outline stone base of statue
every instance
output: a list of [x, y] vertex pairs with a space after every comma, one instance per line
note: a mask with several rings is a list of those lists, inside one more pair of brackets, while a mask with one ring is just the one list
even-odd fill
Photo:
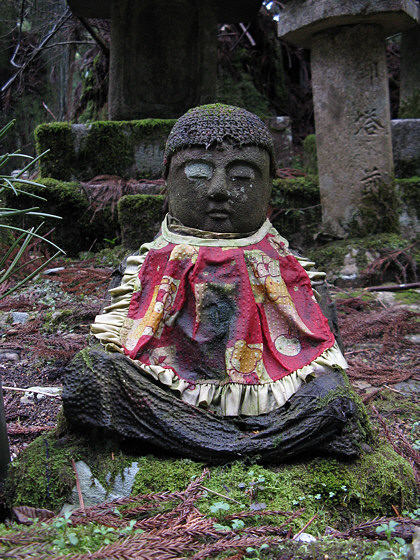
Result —
[[119, 353], [108, 354], [96, 348], [81, 351], [68, 366], [63, 396], [65, 415], [72, 429], [89, 430], [103, 439], [115, 437], [140, 454], [145, 445], [151, 445], [171, 454], [214, 464], [240, 459], [255, 458], [262, 462], [280, 463], [296, 457], [327, 454], [348, 459], [358, 456], [363, 445], [369, 438], [365, 411], [349, 384], [344, 370], [332, 369], [302, 386], [285, 405], [271, 412], [255, 416], [224, 416], [187, 404], [157, 382], [153, 382], [134, 362]]
[[[230, 507], [228, 514], [246, 512], [259, 514], [261, 509], [302, 512], [296, 519], [295, 532], [300, 529], [315, 516], [315, 520], [306, 532], [323, 535], [327, 526], [343, 530], [376, 517], [395, 516], [392, 505], [401, 512], [416, 508], [416, 487], [411, 466], [392, 449], [391, 445], [377, 437], [359, 458], [345, 461], [328, 458], [315, 458], [289, 462], [281, 465], [260, 465], [256, 460], [235, 462], [209, 467], [209, 477], [202, 483], [208, 489], [197, 504], [201, 512], [211, 517], [210, 507], [216, 502], [227, 502]], [[59, 512], [65, 504], [74, 509], [79, 507], [75, 473], [71, 463], [74, 459], [84, 501], [86, 507], [130, 495], [183, 491], [197, 477], [202, 474], [206, 463], [185, 459], [176, 459], [154, 449], [152, 454], [149, 445], [137, 443], [137, 453], [114, 439], [99, 438], [69, 432], [62, 421], [55, 432], [42, 435], [29, 445], [10, 465], [5, 494], [10, 507], [25, 505]], [[262, 515], [257, 524], [267, 525], [267, 517]], [[182, 444], [188, 445], [187, 436]], [[113, 511], [117, 504], [109, 506]]]

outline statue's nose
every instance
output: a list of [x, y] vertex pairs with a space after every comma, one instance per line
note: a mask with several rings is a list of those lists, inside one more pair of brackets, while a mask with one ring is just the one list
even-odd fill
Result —
[[224, 169], [220, 169], [216, 168], [213, 173], [213, 175], [208, 185], [207, 193], [208, 197], [213, 199], [220, 200], [224, 200], [228, 198], [227, 179], [226, 172]]

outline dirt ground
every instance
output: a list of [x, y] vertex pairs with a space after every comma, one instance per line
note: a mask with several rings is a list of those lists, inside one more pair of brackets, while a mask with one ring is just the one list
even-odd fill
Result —
[[[0, 301], [0, 374], [2, 379], [5, 409], [12, 459], [35, 438], [45, 431], [54, 429], [61, 404], [59, 396], [53, 394], [55, 388], [62, 385], [65, 365], [76, 352], [88, 344], [89, 326], [103, 305], [105, 292], [111, 277], [111, 268], [92, 260], [55, 263], [55, 271], [45, 274], [20, 292]], [[377, 429], [393, 440], [395, 446], [418, 467], [420, 443], [420, 365], [419, 340], [420, 293], [413, 290], [404, 293], [355, 291], [333, 288], [332, 293], [337, 305], [342, 336], [345, 344], [349, 379], [366, 404]], [[46, 394], [23, 391], [34, 386], [41, 387]]]

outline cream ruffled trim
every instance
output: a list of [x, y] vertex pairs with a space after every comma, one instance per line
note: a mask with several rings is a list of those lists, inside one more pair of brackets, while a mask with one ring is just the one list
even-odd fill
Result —
[[282, 406], [293, 396], [308, 377], [316, 377], [316, 374], [324, 372], [324, 366], [338, 366], [345, 368], [347, 364], [336, 343], [331, 348], [327, 350], [310, 364], [288, 375], [280, 380], [257, 385], [250, 385], [235, 383], [218, 384], [209, 382], [202, 382], [194, 384], [179, 378], [171, 369], [167, 369], [160, 366], [144, 365], [134, 360], [131, 360], [146, 373], [150, 375], [156, 380], [178, 394], [179, 398], [185, 402], [196, 407], [207, 408], [224, 416], [253, 416], [270, 412]]
[[[284, 405], [296, 392], [308, 377], [314, 377], [323, 371], [325, 366], [347, 368], [347, 363], [336, 343], [325, 351], [311, 363], [279, 380], [256, 385], [232, 383], [221, 384], [209, 382], [192, 383], [179, 378], [173, 370], [159, 366], [146, 365], [134, 360], [130, 360], [146, 373], [178, 394], [179, 398], [191, 405], [206, 408], [226, 416], [257, 415], [270, 412]], [[139, 288], [138, 274], [149, 250], [156, 242], [141, 246], [140, 255], [129, 257], [121, 285], [111, 290], [112, 304], [105, 308], [105, 313], [96, 317], [95, 322], [91, 327], [91, 331], [108, 352], [117, 352], [124, 353], [120, 338], [120, 332], [127, 315], [133, 291]], [[310, 271], [314, 263], [301, 257], [296, 257], [312, 279], [320, 280], [326, 276], [322, 273]], [[267, 234], [267, 222], [262, 226]], [[185, 236], [181, 239], [185, 244]]]

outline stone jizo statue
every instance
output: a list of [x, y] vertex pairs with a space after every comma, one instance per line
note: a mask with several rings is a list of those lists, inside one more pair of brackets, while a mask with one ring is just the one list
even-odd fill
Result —
[[359, 453], [364, 415], [355, 400], [345, 374], [346, 363], [313, 292], [310, 280], [322, 278], [311, 262], [294, 254], [266, 217], [274, 171], [273, 147], [268, 129], [258, 117], [242, 109], [224, 105], [207, 105], [190, 110], [175, 123], [167, 142], [164, 163], [168, 195], [169, 211], [156, 238], [128, 259], [121, 285], [111, 290], [112, 302], [96, 319], [91, 331], [101, 344], [81, 352], [68, 367], [63, 397], [65, 415], [71, 426], [120, 438], [140, 451], [153, 446], [185, 457], [212, 462], [257, 456], [263, 461], [279, 462], [302, 454], [331, 453], [351, 458]]

